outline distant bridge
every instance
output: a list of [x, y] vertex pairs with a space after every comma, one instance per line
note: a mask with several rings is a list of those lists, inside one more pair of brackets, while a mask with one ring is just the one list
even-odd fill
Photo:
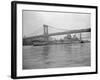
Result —
[[35, 40], [39, 41], [37, 40], [42, 41], [42, 40], [48, 42], [49, 41], [49, 37], [52, 36], [61, 35], [68, 34], [72, 34], [79, 33], [80, 35], [80, 41], [82, 41], [82, 33], [89, 32], [91, 32], [91, 28], [82, 29], [70, 30], [65, 31], [61, 32], [52, 33], [48, 33], [48, 27], [50, 26], [46, 25], [43, 25], [44, 29], [44, 33], [40, 35], [37, 35], [23, 38], [24, 43], [27, 44], [33, 44], [31, 43], [35, 41], [33, 40]]
[[[82, 29], [72, 30], [61, 32], [51, 33], [47, 34], [47, 36], [51, 36], [62, 35], [67, 34], [80, 33], [87, 32], [91, 32], [91, 28], [86, 28], [88, 29]], [[40, 35], [39, 35], [28, 37], [24, 38], [26, 39], [30, 39], [35, 38], [44, 37], [44, 34]]]

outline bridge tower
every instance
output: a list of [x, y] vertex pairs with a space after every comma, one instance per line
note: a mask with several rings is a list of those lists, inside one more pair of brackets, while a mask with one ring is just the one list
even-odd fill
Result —
[[80, 33], [80, 43], [83, 43], [82, 37], [82, 33]]
[[44, 29], [44, 35], [43, 33], [44, 37], [44, 40], [48, 42], [48, 25], [43, 25]]
[[82, 34], [80, 32], [80, 42], [82, 39]]

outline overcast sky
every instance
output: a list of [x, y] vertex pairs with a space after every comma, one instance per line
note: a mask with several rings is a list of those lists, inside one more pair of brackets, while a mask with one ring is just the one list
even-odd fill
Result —
[[[23, 13], [23, 17], [22, 15], [23, 20], [23, 24], [22, 22], [23, 28], [23, 36], [30, 36], [34, 35], [32, 36], [39, 34], [43, 34], [43, 24], [46, 24], [54, 27], [60, 29], [68, 30], [79, 29], [90, 28], [90, 14], [80, 13], [73, 13], [65, 12], [67, 13], [52, 12], [35, 11], [30, 11], [24, 10]], [[55, 29], [49, 29], [49, 31], [48, 29], [49, 33], [57, 32], [57, 30]]]

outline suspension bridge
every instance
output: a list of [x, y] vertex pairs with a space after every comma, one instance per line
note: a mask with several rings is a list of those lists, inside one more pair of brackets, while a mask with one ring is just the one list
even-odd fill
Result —
[[[42, 41], [49, 42], [49, 37], [52, 36], [64, 35], [73, 34], [79, 33], [80, 35], [80, 41], [82, 41], [82, 33], [91, 32], [91, 28], [82, 29], [70, 30], [62, 29], [51, 26], [47, 25], [43, 25], [42, 30], [43, 28], [43, 30], [42, 34], [40, 34], [33, 36], [32, 34], [36, 34], [34, 33], [31, 34], [31, 36], [25, 37], [23, 39], [24, 41], [28, 41], [33, 42], [37, 40], [38, 41]], [[58, 30], [58, 32], [49, 33], [51, 32], [49, 32], [49, 28], [52, 28]], [[39, 30], [38, 30], [39, 32], [41, 31]], [[60, 33], [59, 31], [60, 29]], [[37, 33], [38, 33], [38, 32], [37, 31]]]

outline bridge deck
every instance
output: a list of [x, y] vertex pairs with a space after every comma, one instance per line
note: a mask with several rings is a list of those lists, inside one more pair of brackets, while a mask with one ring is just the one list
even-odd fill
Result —
[[[87, 32], [91, 32], [91, 29], [89, 27], [88, 29], [84, 29], [72, 30], [67, 31], [63, 32], [52, 33], [48, 34], [48, 36], [52, 36], [59, 35], [67, 34], [80, 33]], [[33, 36], [25, 38], [25, 39], [29, 39], [34, 38], [44, 37], [44, 35], [35, 35], [37, 36]]]

